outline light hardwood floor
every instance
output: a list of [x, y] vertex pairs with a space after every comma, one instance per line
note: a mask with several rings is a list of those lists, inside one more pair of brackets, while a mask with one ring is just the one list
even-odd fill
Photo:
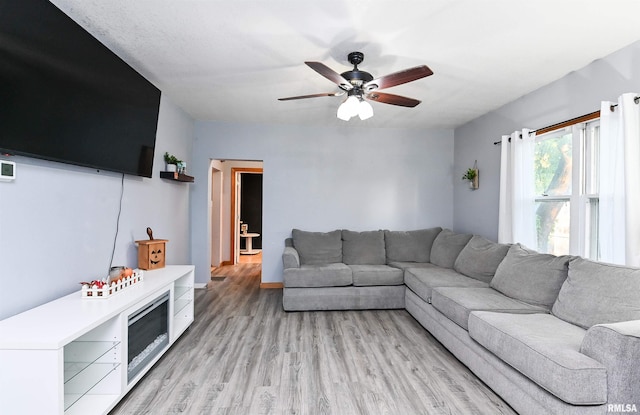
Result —
[[447, 351], [404, 310], [327, 312], [283, 312], [282, 307], [282, 289], [259, 290], [260, 263], [217, 268], [213, 274], [227, 278], [210, 282], [206, 290], [196, 290], [195, 323], [111, 413], [111, 415], [138, 414], [242, 414], [339, 415], [362, 414], [514, 414], [516, 413]]
[[262, 261], [262, 252], [259, 252], [259, 253], [251, 255], [242, 255], [244, 254], [239, 255], [239, 259], [238, 263], [240, 264], [257, 263], [261, 263]]

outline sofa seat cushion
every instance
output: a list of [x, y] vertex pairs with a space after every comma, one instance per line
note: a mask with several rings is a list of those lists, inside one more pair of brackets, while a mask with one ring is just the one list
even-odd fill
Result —
[[429, 267], [413, 268], [406, 269], [404, 273], [404, 279], [405, 285], [420, 297], [424, 301], [431, 303], [432, 290], [436, 287], [489, 287], [488, 283], [465, 276], [451, 269], [430, 265]]
[[605, 366], [593, 359], [579, 352], [581, 344], [586, 333], [584, 329], [548, 314], [529, 314], [529, 315], [475, 311], [471, 313], [469, 321], [469, 335], [480, 344], [543, 388], [565, 402], [575, 405], [593, 405], [607, 403], [607, 372]]
[[433, 267], [433, 264], [426, 262], [421, 262], [399, 261], [392, 261], [387, 264], [387, 265], [404, 270], [408, 269], [409, 268], [424, 268]]
[[300, 268], [290, 268], [284, 270], [283, 283], [285, 287], [322, 287], [345, 286], [352, 285], [353, 282], [351, 269], [347, 265], [340, 263], [322, 265], [301, 265]]
[[404, 283], [403, 274], [403, 270], [385, 265], [349, 265], [352, 271], [353, 277], [353, 286], [370, 286], [393, 285], [400, 285]]
[[468, 330], [468, 322], [469, 316], [472, 311], [488, 311], [529, 314], [532, 313], [546, 313], [545, 309], [541, 307], [532, 305], [510, 298], [491, 288], [473, 287], [435, 287], [432, 291], [431, 303], [434, 307], [448, 318], [466, 330]]
[[337, 230], [330, 232], [311, 232], [294, 229], [292, 231], [293, 246], [298, 252], [301, 264], [314, 265], [322, 264], [339, 263], [343, 263], [342, 250], [342, 234], [341, 230]]

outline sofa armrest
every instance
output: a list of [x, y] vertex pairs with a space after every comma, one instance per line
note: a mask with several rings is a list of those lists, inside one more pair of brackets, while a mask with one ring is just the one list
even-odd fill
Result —
[[608, 402], [618, 404], [633, 404], [640, 406], [640, 363], [640, 320], [608, 324], [599, 324], [589, 328], [582, 343], [580, 352], [605, 365], [607, 369]]
[[293, 268], [300, 268], [300, 260], [299, 255], [296, 249], [290, 246], [286, 246], [284, 250], [282, 257], [284, 269]]

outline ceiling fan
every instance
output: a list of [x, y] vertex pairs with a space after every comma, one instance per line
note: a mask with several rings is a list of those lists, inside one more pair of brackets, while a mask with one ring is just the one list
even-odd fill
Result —
[[331, 96], [341, 96], [347, 93], [347, 99], [339, 106], [337, 116], [346, 121], [357, 114], [362, 119], [367, 119], [373, 115], [373, 110], [370, 104], [365, 101], [366, 99], [382, 103], [406, 107], [416, 107], [421, 101], [412, 98], [381, 92], [379, 90], [399, 85], [432, 75], [433, 71], [425, 65], [418, 66], [377, 78], [375, 78], [369, 73], [358, 69], [358, 64], [362, 63], [365, 54], [359, 52], [350, 52], [347, 60], [354, 65], [354, 69], [339, 74], [320, 62], [304, 62], [311, 68], [337, 85], [341, 91], [330, 93], [323, 93], [283, 98], [278, 99], [282, 101]]

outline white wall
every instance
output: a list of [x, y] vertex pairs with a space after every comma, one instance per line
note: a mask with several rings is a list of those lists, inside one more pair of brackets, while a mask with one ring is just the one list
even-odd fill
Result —
[[[493, 240], [497, 240], [498, 220], [500, 154], [500, 146], [494, 146], [493, 142], [499, 140], [501, 136], [523, 128], [537, 129], [599, 110], [601, 100], [616, 100], [619, 95], [626, 92], [640, 92], [640, 41], [627, 47], [595, 62], [517, 100], [460, 127], [455, 130], [454, 227], [455, 231], [477, 233]], [[475, 159], [478, 160], [480, 188], [474, 191], [469, 190], [466, 184], [460, 179], [467, 168], [472, 166]], [[532, 70], [535, 70], [535, 62], [532, 62]]]
[[[452, 189], [453, 131], [432, 131], [393, 129], [369, 129], [350, 126], [340, 127], [321, 127], [226, 123], [222, 122], [196, 122], [192, 167], [196, 177], [208, 177], [210, 159], [263, 160], [263, 282], [278, 282], [282, 280], [281, 256], [285, 238], [290, 236], [292, 227], [314, 231], [328, 231], [340, 228], [356, 230], [388, 229], [403, 230], [434, 226], [452, 226]], [[210, 184], [197, 180], [191, 192], [192, 242], [192, 261], [196, 266], [196, 280], [203, 283], [209, 280], [208, 268], [210, 257], [207, 230], [211, 228], [207, 215]]]
[[[0, 183], [0, 304], [0, 319], [4, 318], [78, 290], [80, 281], [102, 278], [107, 275], [115, 235], [122, 178], [121, 174], [22, 157], [12, 157], [17, 164], [17, 178], [14, 182]], [[166, 259], [168, 264], [189, 263], [189, 185], [159, 179], [159, 171], [164, 169], [163, 155], [166, 150], [189, 162], [192, 148], [193, 120], [164, 96], [161, 99], [152, 179], [125, 175], [123, 205], [113, 264], [137, 267], [137, 250], [134, 240], [147, 239], [146, 226], [152, 227], [156, 238], [169, 239]]]

